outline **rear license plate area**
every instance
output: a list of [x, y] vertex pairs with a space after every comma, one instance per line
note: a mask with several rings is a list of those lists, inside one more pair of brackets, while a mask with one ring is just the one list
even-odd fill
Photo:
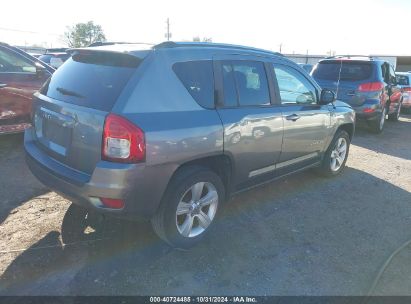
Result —
[[43, 132], [45, 138], [49, 141], [59, 145], [66, 148], [68, 146], [71, 132], [71, 129], [60, 125], [51, 120], [43, 120]]
[[63, 156], [67, 156], [67, 148], [70, 143], [72, 131], [72, 120], [71, 118], [58, 113], [55, 113], [46, 109], [40, 108], [35, 114], [34, 121], [35, 131], [38, 139], [41, 144], [50, 150]]

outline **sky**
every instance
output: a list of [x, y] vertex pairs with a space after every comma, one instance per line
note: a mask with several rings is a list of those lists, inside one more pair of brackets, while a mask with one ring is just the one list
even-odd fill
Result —
[[165, 40], [166, 20], [170, 19], [171, 40], [177, 41], [190, 40], [197, 36], [211, 38], [212, 42], [238, 44], [279, 51], [290, 54], [325, 54], [330, 51], [340, 54], [372, 54], [411, 55], [411, 27], [408, 20], [411, 15], [411, 0], [288, 0], [274, 1], [256, 0], [238, 1], [224, 0], [155, 0], [144, 1], [134, 0], [99, 1], [91, 0], [72, 0], [64, 2], [47, 0], [37, 1], [15, 0], [2, 3], [2, 12], [0, 20], [0, 41], [15, 45], [31, 45], [35, 44], [50, 47], [65, 46], [61, 39], [68, 26], [91, 20], [102, 26], [108, 40], [117, 41], [158, 43]]

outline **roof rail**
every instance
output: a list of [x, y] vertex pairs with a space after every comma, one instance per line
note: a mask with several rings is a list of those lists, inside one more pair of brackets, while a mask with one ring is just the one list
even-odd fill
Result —
[[225, 44], [221, 43], [199, 42], [179, 42], [168, 41], [160, 43], [154, 46], [153, 49], [173, 48], [184, 47], [199, 47], [218, 48], [222, 48], [242, 50], [249, 50], [253, 51], [272, 55], [283, 56], [285, 56], [280, 53], [274, 52], [262, 49], [244, 46], [239, 45]]

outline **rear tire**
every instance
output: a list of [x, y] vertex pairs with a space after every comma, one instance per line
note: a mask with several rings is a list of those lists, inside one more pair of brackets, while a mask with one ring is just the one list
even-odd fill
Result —
[[379, 118], [376, 119], [368, 122], [369, 126], [370, 127], [372, 132], [378, 134], [382, 133], [383, 129], [384, 129], [386, 113], [386, 108], [383, 108], [383, 109], [379, 117]]
[[209, 231], [212, 224], [215, 220], [217, 212], [225, 196], [225, 191], [224, 186], [219, 176], [209, 169], [197, 166], [185, 168], [178, 172], [171, 181], [162, 200], [161, 204], [157, 212], [151, 221], [154, 230], [158, 236], [173, 247], [183, 249], [187, 249], [200, 242]]
[[326, 177], [333, 177], [339, 174], [344, 170], [346, 162], [348, 158], [350, 145], [350, 137], [348, 133], [343, 130], [339, 130], [334, 137], [327, 150], [324, 156], [321, 166], [319, 170], [322, 175]]
[[399, 120], [401, 112], [402, 102], [402, 100], [399, 104], [399, 105], [396, 112], [388, 115], [389, 120], [395, 122], [397, 122]]

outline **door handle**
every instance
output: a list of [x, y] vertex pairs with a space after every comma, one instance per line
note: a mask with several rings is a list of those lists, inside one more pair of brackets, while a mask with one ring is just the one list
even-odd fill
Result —
[[8, 84], [0, 83], [0, 89], [6, 87], [7, 85]]
[[350, 91], [347, 93], [347, 96], [355, 96], [356, 94], [354, 90]]
[[291, 114], [293, 115], [286, 116], [286, 120], [291, 121], [297, 121], [300, 117], [300, 116], [296, 114]]

